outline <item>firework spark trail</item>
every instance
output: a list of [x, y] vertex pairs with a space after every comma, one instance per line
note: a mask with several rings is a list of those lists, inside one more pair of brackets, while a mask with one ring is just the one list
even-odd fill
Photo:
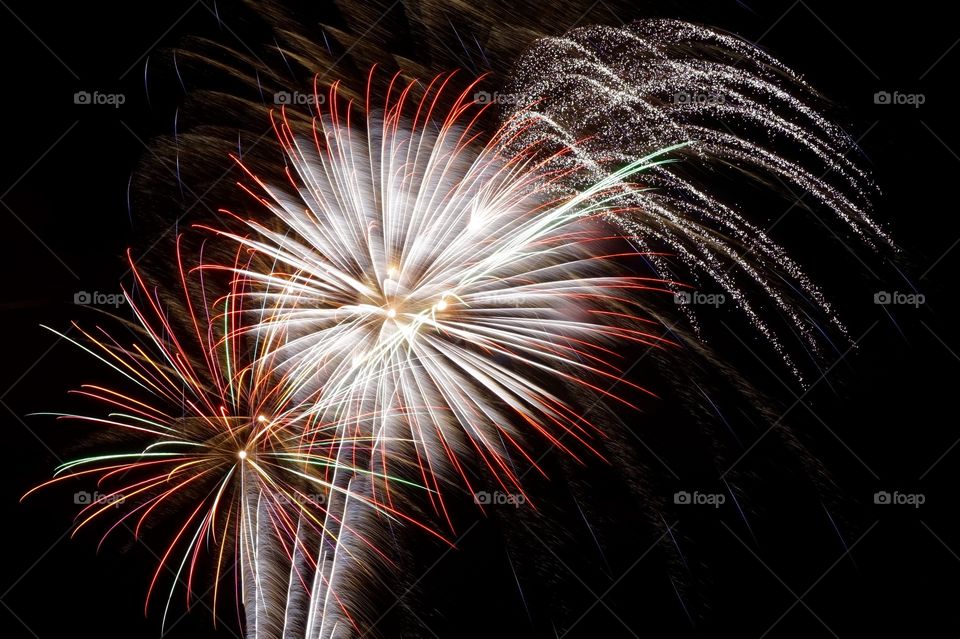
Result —
[[[871, 186], [867, 177], [845, 153], [854, 145], [847, 135], [812, 107], [812, 90], [785, 66], [750, 43], [718, 31], [677, 21], [647, 19], [622, 28], [593, 26], [576, 29], [562, 37], [540, 39], [516, 64], [505, 115], [517, 132], [518, 147], [543, 142], [575, 150], [557, 158], [557, 166], [582, 168], [563, 185], [573, 192], [653, 150], [688, 141], [689, 165], [735, 169], [745, 181], [761, 179], [788, 185], [834, 214], [866, 243], [890, 244], [890, 239], [868, 215]], [[632, 190], [629, 210], [613, 216], [643, 251], [665, 250], [681, 260], [695, 279], [704, 278], [726, 292], [799, 378], [802, 374], [765, 307], [771, 302], [815, 354], [825, 337], [809, 310], [817, 311], [842, 334], [846, 332], [824, 296], [798, 263], [759, 226], [747, 219], [752, 210], [740, 211], [703, 186], [704, 171], [686, 176], [671, 166], [656, 166], [644, 175], [646, 190]], [[676, 271], [666, 256], [654, 255], [651, 260], [666, 278]], [[761, 218], [775, 219], [762, 211]]]
[[[291, 400], [266, 356], [249, 363], [241, 328], [234, 323], [241, 316], [230, 309], [239, 297], [236, 291], [209, 303], [202, 285], [197, 296], [177, 252], [183, 304], [174, 310], [190, 329], [180, 330], [179, 323], [170, 320], [160, 296], [150, 290], [131, 260], [137, 287], [148, 301], [144, 310], [126, 295], [138, 323], [129, 325], [143, 341], [126, 348], [102, 328], [90, 332], [75, 325], [84, 340], [63, 336], [122, 376], [127, 386], [119, 390], [90, 384], [75, 392], [112, 410], [105, 416], [56, 413], [57, 418], [83, 422], [125, 434], [138, 449], [127, 452], [104, 452], [61, 464], [54, 478], [29, 492], [70, 479], [96, 477], [98, 486], [110, 486], [78, 513], [75, 533], [96, 519], [117, 515], [99, 543], [123, 526], [139, 538], [161, 510], [180, 512], [184, 517], [161, 556], [147, 592], [147, 607], [158, 581], [168, 572], [174, 577], [164, 610], [165, 621], [177, 585], [185, 585], [187, 607], [195, 598], [195, 575], [204, 547], [213, 565], [213, 615], [216, 623], [220, 585], [234, 562], [240, 581], [237, 601], [244, 603], [249, 637], [280, 637], [287, 628], [303, 627], [308, 613], [309, 583], [316, 568], [317, 543], [336, 544], [340, 535], [350, 534], [355, 546], [374, 543], [343, 522], [344, 512], [326, 505], [342, 503], [351, 488], [337, 477], [343, 474], [378, 479], [370, 470], [345, 466], [343, 450], [370, 448], [369, 440], [353, 438], [310, 419], [308, 412]], [[397, 521], [412, 522], [411, 518], [363, 493], [349, 497], [354, 509], [366, 508]], [[304, 440], [303, 431], [311, 431], [309, 443]], [[221, 321], [223, 338], [217, 337]]]

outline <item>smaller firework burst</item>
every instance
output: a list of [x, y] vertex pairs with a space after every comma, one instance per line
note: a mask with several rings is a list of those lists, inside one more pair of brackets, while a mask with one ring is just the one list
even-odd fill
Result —
[[320, 423], [292, 399], [289, 387], [276, 378], [267, 358], [251, 356], [257, 351], [246, 346], [243, 329], [233, 323], [241, 316], [230, 309], [239, 297], [236, 290], [208, 302], [203, 284], [193, 285], [180, 257], [179, 242], [177, 259], [183, 295], [178, 313], [190, 328], [184, 330], [170, 318], [159, 294], [150, 289], [131, 260], [137, 287], [147, 301], [144, 309], [126, 294], [137, 322], [131, 326], [142, 342], [124, 346], [102, 327], [90, 332], [74, 324], [82, 339], [63, 336], [121, 376], [124, 384], [117, 388], [88, 384], [73, 392], [110, 408], [107, 415], [51, 413], [63, 420], [78, 421], [124, 434], [124, 440], [135, 444], [122, 452], [106, 451], [62, 463], [52, 479], [29, 492], [75, 478], [96, 479], [98, 492], [78, 513], [75, 533], [94, 521], [114, 517], [99, 544], [113, 532], [124, 529], [139, 538], [146, 527], [177, 512], [173, 535], [161, 553], [148, 589], [147, 607], [158, 581], [168, 572], [174, 577], [163, 615], [165, 619], [178, 582], [185, 586], [187, 606], [196, 598], [196, 569], [204, 553], [213, 564], [212, 609], [215, 619], [222, 578], [234, 571], [249, 623], [258, 624], [266, 601], [277, 599], [277, 574], [286, 575], [280, 603], [299, 591], [309, 593], [312, 586], [293, 587], [285, 582], [326, 578], [316, 567], [325, 545], [336, 545], [339, 534], [348, 534], [372, 545], [342, 522], [344, 501], [396, 520], [411, 521], [405, 514], [365, 493], [351, 492], [351, 479], [357, 476], [386, 480], [350, 463], [371, 446], [367, 438], [346, 436], [337, 425]]

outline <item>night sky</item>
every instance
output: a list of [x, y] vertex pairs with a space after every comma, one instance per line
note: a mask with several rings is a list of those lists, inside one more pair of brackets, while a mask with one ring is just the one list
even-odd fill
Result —
[[[829, 471], [833, 499], [804, 499], [803, 480], [786, 471], [765, 477], [758, 463], [750, 484], [756, 506], [745, 519], [732, 507], [681, 512], [671, 529], [697, 547], [684, 591], [695, 603], [685, 611], [661, 561], [643, 555], [657, 536], [636, 531], [637, 517], [612, 499], [613, 524], [600, 545], [608, 554], [559, 547], [517, 577], [503, 549], [527, 524], [484, 519], [465, 506], [457, 552], [424, 541], [416, 562], [424, 575], [395, 608], [388, 599], [381, 632], [393, 637], [408, 605], [436, 637], [554, 636], [551, 606], [557, 604], [556, 637], [686, 636], [789, 637], [863, 636], [876, 631], [934, 637], [960, 634], [960, 445], [956, 403], [960, 355], [956, 310], [960, 217], [955, 192], [960, 164], [960, 130], [956, 125], [955, 83], [960, 67], [960, 29], [943, 3], [775, 2], [638, 3], [634, 16], [606, 16], [609, 23], [651, 15], [669, 15], [726, 29], [761, 45], [797, 71], [835, 104], [837, 119], [859, 144], [881, 192], [874, 213], [903, 250], [896, 255], [844, 248], [849, 240], [812, 225], [785, 224], [772, 235], [791, 246], [805, 246], [809, 270], [835, 304], [858, 347], [845, 348], [809, 390], [796, 386], [782, 370], [769, 370], [733, 338], [725, 345], [735, 364], [765, 390], [808, 451]], [[154, 550], [121, 534], [96, 554], [98, 535], [87, 531], [70, 540], [74, 488], [51, 490], [19, 503], [22, 494], [47, 478], [74, 442], [52, 418], [28, 414], [63, 409], [69, 388], [104, 375], [84, 354], [40, 327], [66, 328], [70, 321], [96, 318], [73, 301], [80, 292], [113, 295], [129, 280], [123, 252], [137, 237], [137, 210], [128, 208], [128, 182], [151, 137], [170, 133], [179, 95], [159, 87], [144, 91], [144, 67], [150, 57], [192, 35], [229, 40], [242, 32], [229, 3], [195, 2], [118, 3], [113, 7], [4, 0], [0, 2], [0, 59], [4, 60], [0, 234], [4, 246], [0, 305], [5, 348], [0, 374], [0, 417], [5, 438], [0, 497], [6, 551], [0, 565], [0, 626], [4, 637], [159, 637], [161, 604], [143, 614], [144, 597], [156, 562]], [[678, 458], [670, 410], [651, 406], [643, 423], [652, 448], [681, 461], [664, 486], [677, 490], [716, 483], [721, 466]], [[233, 608], [224, 605], [216, 630], [204, 603], [185, 616], [181, 596], [172, 609], [167, 637], [236, 636], [239, 626]], [[920, 306], [875, 304], [881, 292], [924, 295]], [[923, 504], [875, 504], [875, 493], [922, 496]], [[767, 444], [746, 439], [742, 451], [749, 457], [767, 455]], [[542, 580], [565, 593], [561, 603], [537, 592]], [[76, 104], [77, 92], [98, 93], [105, 104]], [[612, 492], [600, 471], [593, 489], [605, 496]], [[776, 220], [793, 202], [785, 201], [769, 217]]]

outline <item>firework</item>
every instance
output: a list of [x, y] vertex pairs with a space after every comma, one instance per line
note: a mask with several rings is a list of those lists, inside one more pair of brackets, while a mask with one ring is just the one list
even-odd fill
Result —
[[203, 554], [213, 566], [212, 609], [215, 620], [221, 582], [237, 581], [251, 636], [273, 636], [278, 628], [311, 612], [298, 601], [318, 587], [327, 591], [323, 566], [328, 545], [336, 546], [341, 536], [350, 536], [355, 544], [372, 544], [342, 521], [347, 508], [367, 508], [398, 521], [410, 520], [391, 507], [350, 489], [357, 476], [375, 479], [368, 470], [348, 465], [344, 452], [351, 448], [354, 457], [369, 446], [369, 440], [345, 435], [334, 426], [313, 419], [276, 380], [268, 358], [251, 358], [239, 327], [231, 324], [239, 316], [230, 310], [237, 296], [234, 292], [218, 300], [207, 300], [205, 287], [191, 286], [178, 252], [183, 304], [173, 309], [185, 323], [170, 319], [160, 295], [148, 286], [131, 260], [138, 289], [146, 299], [146, 311], [127, 295], [137, 323], [130, 327], [142, 340], [126, 347], [101, 327], [90, 332], [74, 324], [82, 339], [61, 335], [119, 374], [125, 384], [117, 388], [86, 384], [74, 392], [111, 409], [105, 416], [56, 413], [56, 417], [117, 431], [138, 447], [122, 452], [102, 452], [63, 463], [52, 480], [34, 489], [78, 478], [97, 478], [97, 496], [78, 513], [75, 533], [96, 520], [114, 517], [99, 544], [115, 531], [128, 531], [138, 538], [160, 512], [183, 515], [159, 560], [148, 589], [147, 606], [158, 581], [171, 574], [173, 583], [164, 610], [165, 619], [177, 584], [184, 584], [187, 607], [196, 597], [195, 576]]
[[[649, 21], [618, 29], [591, 27], [535, 42], [509, 77], [499, 121], [477, 91], [483, 79], [461, 86], [453, 73], [420, 84], [398, 73], [382, 84], [371, 71], [362, 99], [335, 81], [323, 94], [315, 83], [310, 116], [282, 108], [269, 112], [285, 161], [261, 173], [257, 162], [236, 156], [252, 206], [225, 210], [217, 223], [197, 224], [219, 257], [186, 270], [177, 251], [177, 296], [151, 291], [133, 266], [145, 307], [131, 303], [140, 342], [127, 347], [99, 328], [74, 342], [123, 377], [123, 388], [84, 386], [78, 393], [112, 408], [108, 416], [58, 415], [131, 435], [135, 448], [67, 461], [51, 483], [92, 476], [106, 492], [78, 516], [78, 528], [119, 512], [104, 536], [125, 527], [137, 534], [163, 511], [180, 517], [149, 586], [148, 599], [166, 570], [185, 584], [187, 605], [195, 598], [195, 576], [205, 554], [212, 560], [214, 611], [221, 580], [235, 572], [249, 637], [364, 635], [374, 619], [364, 589], [391, 559], [385, 548], [390, 521], [437, 533], [418, 514], [419, 503], [452, 532], [447, 494], [488, 480], [526, 499], [525, 474], [543, 471], [533, 443], [578, 461], [603, 457], [605, 432], [578, 400], [586, 396], [635, 408], [650, 391], [626, 378], [623, 353], [632, 346], [669, 352], [677, 345], [662, 326], [663, 305], [688, 284], [711, 283], [728, 295], [794, 374], [803, 378], [786, 333], [817, 356], [831, 329], [845, 334], [826, 297], [800, 266], [750, 215], [715, 193], [705, 175], [728, 170], [743, 182], [774, 182], [803, 192], [869, 244], [890, 241], [869, 216], [870, 180], [845, 154], [850, 140], [814, 108], [811, 92], [790, 70], [749, 44], [718, 32], [677, 22]], [[700, 319], [684, 307], [695, 330]]]
[[[758, 184], [764, 192], [782, 189], [816, 217], [816, 211], [802, 202], [804, 198], [844, 224], [865, 243], [891, 245], [890, 237], [868, 216], [873, 185], [849, 155], [856, 146], [847, 134], [817, 111], [815, 93], [793, 71], [752, 44], [713, 29], [671, 20], [643, 20], [622, 28], [593, 26], [576, 29], [561, 37], [539, 39], [517, 62], [504, 104], [519, 148], [533, 143], [572, 149], [555, 160], [558, 167], [579, 169], [570, 173], [563, 186], [575, 192], [657, 149], [685, 142], [682, 164], [650, 167], [640, 189], [625, 184], [627, 207], [612, 216], [642, 251], [658, 250], [649, 260], [666, 279], [678, 279], [725, 293], [800, 378], [802, 373], [783, 334], [795, 333], [800, 345], [818, 354], [831, 327], [842, 334], [845, 330], [824, 295], [796, 260], [755, 219], [776, 227], [781, 210], [765, 211], [748, 202], [733, 206], [714, 189], [712, 175], [728, 176], [733, 181]], [[774, 314], [763, 311], [769, 306], [786, 320], [779, 329]], [[749, 199], [764, 202], [763, 192]], [[698, 320], [686, 306], [691, 322]]]
[[[409, 99], [414, 83], [397, 89], [381, 108], [368, 103], [360, 115], [339, 100], [334, 86], [314, 130], [298, 136], [281, 114], [276, 127], [292, 170], [288, 187], [267, 184], [250, 174], [261, 192], [257, 200], [282, 226], [245, 219], [253, 235], [218, 231], [256, 253], [274, 270], [233, 269], [253, 309], [249, 325], [293, 393], [312, 398], [309, 413], [342, 425], [344, 435], [370, 437], [374, 443], [373, 458], [386, 474], [392, 458], [416, 457], [422, 480], [439, 496], [442, 475], [452, 469], [470, 486], [463, 462], [475, 454], [507, 491], [523, 491], [511, 457], [519, 455], [536, 468], [522, 441], [535, 432], [566, 453], [589, 448], [596, 429], [543, 379], [582, 385], [601, 395], [628, 403], [597, 385], [619, 379], [618, 359], [610, 345], [628, 341], [662, 348], [670, 343], [649, 329], [653, 321], [636, 314], [637, 295], [670, 292], [660, 279], [635, 276], [615, 261], [633, 253], [602, 218], [624, 208], [623, 188], [634, 175], [669, 161], [669, 149], [638, 159], [573, 196], [555, 198], [553, 185], [568, 173], [545, 168], [555, 157], [541, 158], [537, 146], [522, 154], [504, 155], [512, 136], [509, 125], [487, 137], [474, 125], [483, 110], [472, 103], [473, 84], [457, 95], [448, 110], [435, 109], [451, 76], [436, 77], [418, 101]], [[359, 428], [356, 415], [382, 415]]]

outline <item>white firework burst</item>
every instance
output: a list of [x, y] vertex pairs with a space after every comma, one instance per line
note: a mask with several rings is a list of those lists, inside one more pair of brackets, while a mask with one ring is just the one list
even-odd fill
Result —
[[419, 101], [410, 100], [411, 84], [378, 113], [369, 107], [364, 128], [357, 127], [350, 105], [341, 113], [334, 87], [312, 138], [294, 135], [284, 118], [277, 127], [287, 154], [294, 192], [260, 182], [262, 203], [282, 224], [277, 228], [249, 219], [252, 236], [220, 231], [274, 265], [272, 269], [235, 269], [251, 290], [257, 330], [270, 356], [299, 396], [313, 397], [313, 412], [353, 430], [366, 414], [384, 417], [362, 420], [376, 442], [373, 459], [386, 470], [398, 441], [409, 443], [426, 483], [439, 493], [439, 480], [451, 467], [470, 485], [460, 459], [475, 454], [507, 489], [523, 491], [510, 455], [517, 451], [536, 467], [522, 445], [527, 432], [537, 432], [560, 449], [576, 454], [576, 448], [589, 448], [594, 428], [554, 391], [558, 381], [583, 385], [599, 395], [614, 396], [594, 382], [618, 379], [617, 357], [609, 344], [628, 341], [660, 347], [667, 343], [635, 315], [638, 290], [669, 292], [661, 280], [636, 276], [617, 262], [625, 248], [602, 218], [623, 206], [624, 185], [635, 174], [668, 161], [669, 149], [636, 159], [573, 196], [556, 198], [554, 183], [565, 174], [553, 170], [535, 147], [506, 157], [508, 127], [482, 141], [474, 125], [479, 109], [468, 101], [471, 85], [438, 117], [436, 104], [449, 77], [437, 78]]

